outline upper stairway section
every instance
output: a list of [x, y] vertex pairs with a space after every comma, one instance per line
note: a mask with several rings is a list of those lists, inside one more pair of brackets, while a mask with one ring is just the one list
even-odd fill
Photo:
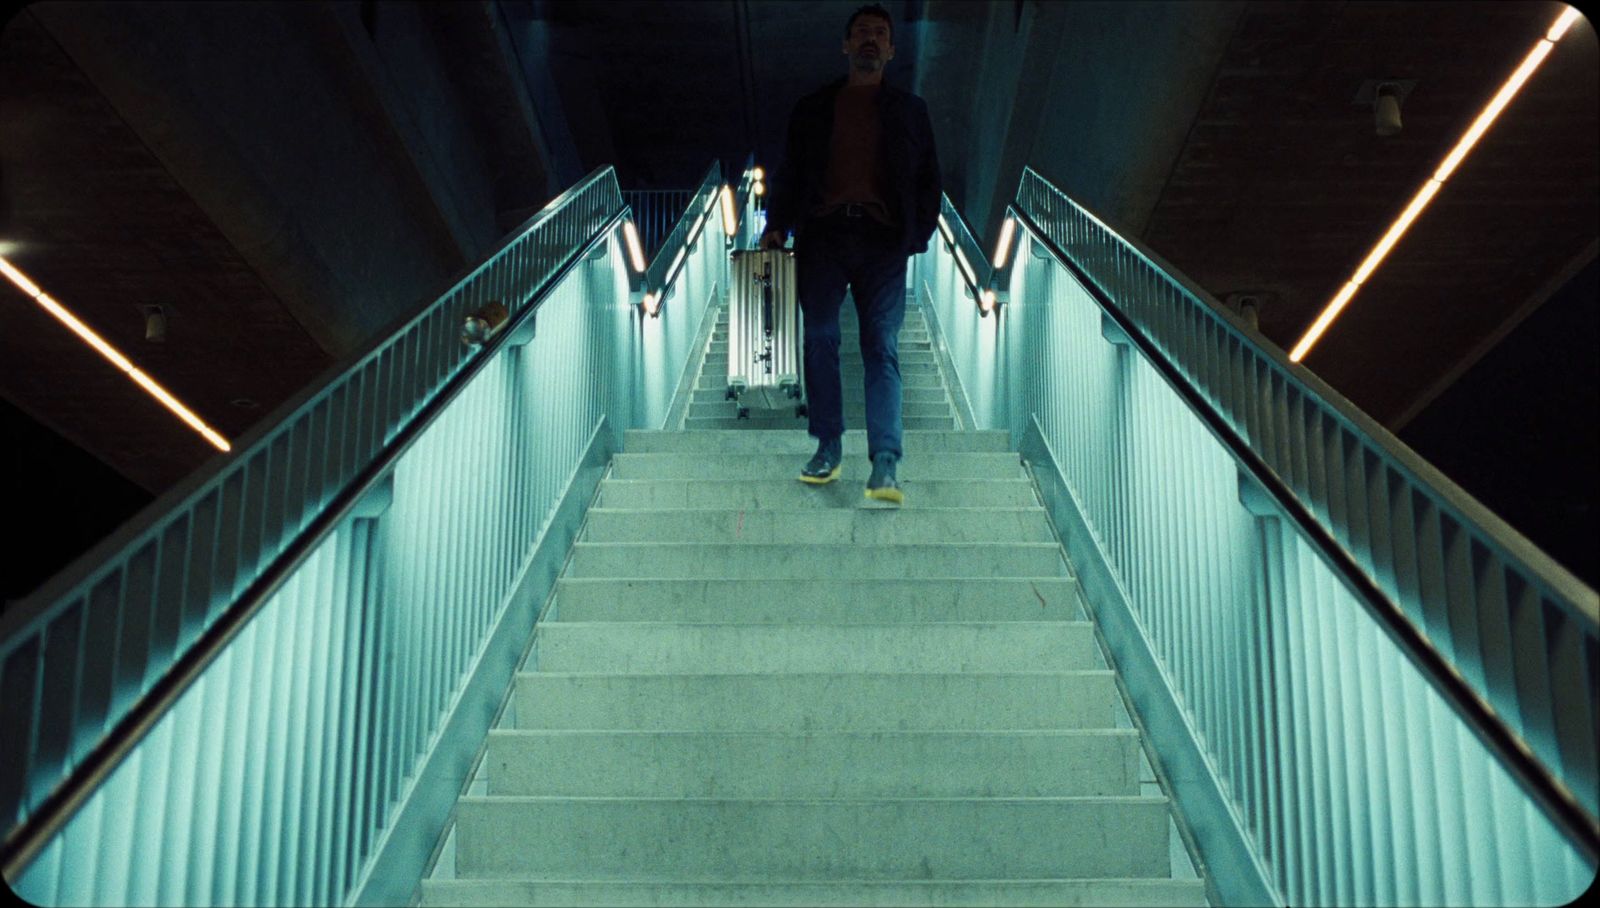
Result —
[[[802, 411], [793, 406], [778, 410], [744, 407], [726, 397], [728, 385], [728, 309], [721, 306], [681, 427], [687, 430], [730, 428], [769, 429], [803, 429], [807, 423]], [[954, 405], [933, 350], [926, 320], [913, 299], [907, 310], [899, 341], [899, 365], [903, 386], [903, 427], [908, 430], [957, 429]], [[865, 402], [858, 318], [849, 295], [840, 311], [841, 343], [839, 351], [846, 426], [864, 427]]]

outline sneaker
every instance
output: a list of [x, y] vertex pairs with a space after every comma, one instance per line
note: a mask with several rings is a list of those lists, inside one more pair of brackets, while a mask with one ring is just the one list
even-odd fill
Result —
[[904, 497], [895, 477], [896, 459], [892, 453], [881, 453], [874, 458], [872, 471], [865, 492], [865, 498], [874, 500], [888, 502], [897, 506], [903, 503]]
[[820, 442], [817, 452], [803, 467], [799, 477], [800, 481], [817, 485], [827, 484], [838, 478], [842, 471], [842, 440], [837, 438]]

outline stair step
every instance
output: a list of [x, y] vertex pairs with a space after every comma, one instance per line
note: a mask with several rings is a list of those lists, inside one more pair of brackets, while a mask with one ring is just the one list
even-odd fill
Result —
[[1090, 623], [1065, 621], [859, 624], [809, 624], [685, 623], [669, 621], [626, 623], [557, 621], [541, 625], [534, 658], [539, 671], [652, 674], [777, 673], [917, 673], [1005, 671], [1024, 664], [1031, 670], [1066, 671], [1104, 668]]
[[[906, 387], [902, 386], [902, 400], [908, 403], [915, 402], [948, 402], [948, 396], [943, 387], [936, 386], [924, 387]], [[690, 404], [722, 403], [727, 401], [725, 386], [692, 390], [690, 400]], [[847, 407], [852, 405], [859, 406], [864, 402], [864, 390], [859, 387], [844, 387], [844, 400]]]
[[862, 732], [648, 732], [496, 730], [489, 732], [486, 765], [488, 794], [506, 796], [734, 798], [1039, 797], [1138, 795], [1140, 786], [1138, 733], [1132, 729], [1111, 730]]
[[[611, 479], [771, 479], [794, 480], [805, 459], [794, 455], [747, 453], [619, 453], [613, 457]], [[1001, 452], [930, 452], [906, 458], [897, 467], [897, 477], [907, 481], [918, 479], [1027, 479], [1017, 454]], [[871, 464], [864, 454], [847, 457], [841, 462], [842, 479], [866, 481], [871, 471]]]
[[843, 580], [823, 579], [779, 580], [631, 579], [562, 577], [557, 583], [554, 610], [561, 621], [634, 621], [643, 620], [736, 621], [752, 623], [938, 621], [1071, 619], [1079, 615], [1075, 579], [1068, 577], [1012, 578], [959, 578], [892, 580]]
[[1170, 875], [1166, 800], [1150, 797], [796, 799], [573, 798], [513, 796], [461, 797], [457, 810], [457, 874], [463, 877], [542, 875], [699, 880], [718, 877], [787, 878], [795, 877], [934, 878], [944, 879], [1154, 877]]
[[526, 880], [456, 880], [424, 880], [421, 905], [425, 908], [470, 908], [474, 906], [511, 905], [545, 908], [578, 905], [677, 907], [705, 906], [770, 906], [774, 908], [804, 908], [808, 906], [840, 906], [925, 908], [1006, 905], [1030, 908], [1037, 906], [1128, 908], [1206, 908], [1204, 881], [1153, 879], [1103, 880], [1028, 879], [1024, 880], [817, 880], [674, 882], [554, 879]]
[[[756, 453], [810, 456], [816, 449], [817, 443], [803, 428], [760, 432], [737, 430], [626, 430], [622, 448], [628, 453], [655, 453], [697, 451], [720, 453]], [[1003, 430], [955, 431], [911, 430], [904, 433], [903, 446], [907, 458], [938, 451], [974, 451], [1009, 452], [1009, 435]], [[863, 430], [846, 430], [842, 438], [845, 456], [866, 455], [868, 442]]]
[[[901, 346], [898, 351], [897, 359], [902, 368], [910, 364], [931, 364], [935, 362], [934, 355], [930, 349], [914, 345], [910, 347]], [[709, 362], [719, 362], [726, 363], [729, 353], [727, 344], [713, 340], [706, 351]], [[839, 353], [841, 361], [861, 361], [861, 348], [857, 345], [840, 345]]]
[[[694, 390], [716, 390], [725, 391], [728, 385], [728, 378], [725, 365], [712, 363], [708, 361], [696, 381]], [[936, 388], [943, 391], [945, 387], [941, 376], [932, 371], [918, 372], [909, 372], [902, 370], [902, 388]], [[841, 372], [841, 383], [843, 388], [864, 388], [864, 374], [859, 366], [853, 367], [846, 361]]]
[[628, 675], [595, 673], [519, 673], [516, 679], [516, 719], [518, 728], [745, 731], [842, 730], [1003, 730], [1116, 727], [1118, 695], [1109, 669], [1066, 672], [965, 673], [701, 674]]
[[[687, 409], [687, 417], [692, 419], [735, 416], [739, 405], [747, 408], [751, 419], [771, 418], [783, 414], [792, 415], [795, 407], [792, 403], [778, 409], [769, 409], [755, 405], [747, 401], [737, 405], [734, 401], [723, 400], [715, 402], [691, 403]], [[953, 416], [953, 407], [946, 401], [929, 402], [921, 401], [904, 401], [901, 407], [902, 419], [949, 417]], [[844, 401], [842, 411], [846, 414], [864, 418], [866, 404], [859, 398]]]
[[952, 576], [1051, 576], [1068, 574], [1059, 544], [1049, 543], [991, 542], [976, 543], [879, 545], [867, 547], [837, 543], [802, 545], [787, 544], [664, 542], [595, 543], [575, 542], [565, 573], [573, 577], [724, 578], [906, 578]]
[[[912, 331], [902, 331], [895, 348], [903, 357], [907, 353], [933, 353], [933, 344], [926, 334]], [[861, 336], [857, 334], [842, 334], [838, 338], [838, 352], [842, 353], [848, 350], [855, 353], [861, 353]], [[720, 347], [724, 356], [728, 351], [728, 333], [724, 331], [715, 331], [710, 338], [709, 350], [716, 350]]]
[[[685, 427], [690, 430], [731, 429], [744, 429], [748, 431], [759, 431], [803, 428], [808, 425], [806, 417], [775, 418], [771, 417], [759, 418], [753, 417], [742, 419], [730, 415], [725, 417], [694, 417], [685, 420]], [[956, 426], [954, 417], [908, 416], [902, 418], [903, 430], [954, 430]], [[846, 410], [845, 414], [846, 424], [864, 420]]]
[[[597, 506], [617, 509], [726, 508], [744, 509], [861, 508], [873, 505], [863, 499], [864, 484], [842, 480], [818, 487], [793, 480], [607, 480], [602, 481]], [[937, 480], [910, 479], [900, 484], [906, 499], [905, 507], [1029, 507], [1039, 505], [1032, 483], [1021, 479]]]
[[[938, 364], [931, 358], [916, 360], [900, 360], [899, 370], [902, 377], [913, 375], [938, 375]], [[859, 358], [840, 358], [841, 375], [847, 376], [853, 374], [859, 377], [864, 373], [864, 366]], [[726, 359], [719, 360], [710, 356], [705, 360], [704, 370], [725, 374], [727, 367]]]
[[808, 544], [820, 541], [860, 544], [966, 542], [1054, 542], [1053, 532], [1043, 508], [938, 508], [916, 507], [908, 509], [791, 510], [681, 509], [660, 511], [590, 508], [581, 540], [591, 542], [635, 542], [665, 540], [685, 542], [738, 542]]

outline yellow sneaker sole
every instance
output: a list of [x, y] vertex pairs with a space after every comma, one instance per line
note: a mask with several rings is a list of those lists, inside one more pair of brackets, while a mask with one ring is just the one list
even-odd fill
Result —
[[867, 489], [864, 493], [865, 498], [873, 500], [890, 502], [896, 505], [902, 504], [904, 499], [903, 493], [899, 488], [891, 487], [879, 489]]
[[830, 473], [825, 476], [821, 476], [815, 477], [802, 474], [798, 477], [801, 481], [808, 484], [819, 485], [827, 484], [839, 478], [842, 473], [842, 463], [833, 469]]

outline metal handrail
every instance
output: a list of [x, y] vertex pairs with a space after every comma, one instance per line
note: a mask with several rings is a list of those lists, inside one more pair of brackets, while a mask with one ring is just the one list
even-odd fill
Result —
[[[961, 258], [973, 269], [970, 278], [958, 265], [957, 270], [961, 275], [964, 283], [974, 298], [990, 285], [994, 271], [990, 262], [969, 223], [947, 194], [941, 193], [941, 205], [940, 220], [949, 228], [950, 234], [945, 240], [952, 248], [952, 255], [958, 248], [962, 253]], [[935, 230], [943, 237], [944, 233], [942, 227]]]
[[716, 187], [720, 186], [721, 174], [720, 163], [714, 161], [709, 167], [672, 230], [661, 244], [647, 268], [645, 278], [647, 289], [664, 295], [681, 269], [677, 267], [688, 258], [689, 233], [701, 218], [695, 240], [699, 242], [707, 230], [720, 229], [717, 223], [717, 210]]
[[1009, 210], [1066, 270], [1073, 274], [1098, 305], [1231, 454], [1237, 463], [1262, 487], [1278, 509], [1295, 524], [1396, 645], [1502, 763], [1545, 814], [1590, 861], [1600, 860], [1600, 820], [1580, 803], [1571, 790], [1534, 756], [1530, 747], [1472, 687], [1408, 617], [1401, 606], [1382, 589], [1216, 407], [1199, 392], [1174, 363], [1055, 242], [1027, 213], [1013, 206]]
[[[14, 878], [119, 764], [303, 562], [394, 467], [399, 459], [506, 343], [535, 318], [536, 311], [550, 293], [624, 218], [628, 209], [619, 207], [529, 295], [528, 302], [509, 317], [508, 322], [459, 368], [379, 451], [249, 584], [244, 591], [162, 674], [25, 818], [8, 830], [0, 847], [0, 863], [7, 878]], [[552, 201], [456, 283], [460, 287], [491, 260], [612, 170], [603, 166]], [[376, 351], [358, 357], [340, 372], [353, 371]], [[258, 433], [258, 439], [266, 439], [274, 425]], [[425, 316], [420, 315], [404, 321], [406, 326]], [[46, 620], [35, 614], [32, 623]]]

